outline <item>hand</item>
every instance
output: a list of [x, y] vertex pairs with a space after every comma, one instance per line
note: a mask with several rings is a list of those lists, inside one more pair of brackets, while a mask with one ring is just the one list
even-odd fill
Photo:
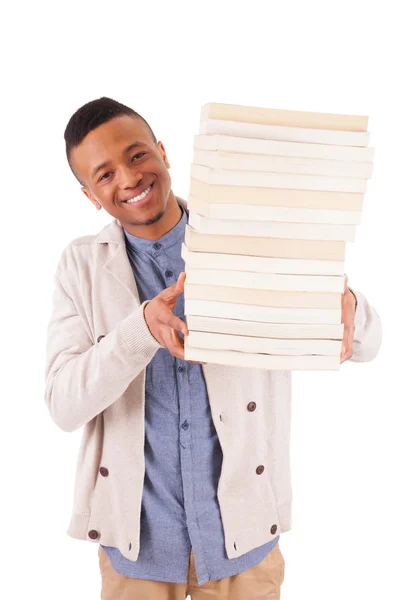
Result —
[[[182, 332], [186, 337], [189, 333], [188, 328], [185, 322], [173, 314], [178, 296], [184, 291], [184, 283], [186, 276], [185, 272], [181, 272], [176, 283], [164, 290], [149, 302], [145, 307], [144, 314], [147, 325], [154, 338], [174, 356], [184, 360], [184, 342], [177, 332]], [[187, 361], [191, 363], [197, 361]]]
[[348, 287], [348, 278], [345, 273], [345, 283], [344, 292], [342, 295], [342, 323], [344, 323], [344, 329], [341, 353], [340, 358], [340, 364], [351, 358], [353, 351], [353, 345], [355, 326], [354, 322], [355, 318], [356, 304], [356, 299], [354, 295]]

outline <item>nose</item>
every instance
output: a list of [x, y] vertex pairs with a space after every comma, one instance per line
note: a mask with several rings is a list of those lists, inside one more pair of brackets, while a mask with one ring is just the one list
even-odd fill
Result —
[[137, 169], [124, 165], [119, 168], [118, 184], [121, 189], [131, 188], [135, 188], [140, 182], [143, 178], [143, 174]]

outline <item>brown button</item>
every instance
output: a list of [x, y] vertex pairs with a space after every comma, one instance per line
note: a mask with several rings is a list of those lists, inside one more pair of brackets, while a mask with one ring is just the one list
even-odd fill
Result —
[[95, 530], [90, 530], [88, 533], [89, 537], [94, 540], [95, 538], [96, 540], [99, 536], [99, 533]]
[[259, 465], [256, 470], [257, 475], [258, 474], [262, 474], [264, 470], [264, 466], [263, 465]]
[[272, 526], [270, 532], [271, 530], [271, 534], [275, 534], [277, 530], [277, 525], [275, 524], [273, 525]]
[[109, 473], [108, 469], [104, 467], [100, 467], [99, 471], [102, 476], [106, 477], [110, 474]]
[[255, 402], [252, 402], [248, 403], [247, 407], [248, 411], [252, 411], [251, 412], [255, 410], [256, 408], [256, 404]]
[[103, 335], [100, 335], [97, 339], [98, 344], [101, 340], [102, 339], [106, 336]]

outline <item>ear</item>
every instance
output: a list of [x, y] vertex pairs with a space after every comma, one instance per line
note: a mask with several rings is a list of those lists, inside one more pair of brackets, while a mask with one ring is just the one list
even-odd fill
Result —
[[90, 200], [97, 210], [101, 210], [102, 206], [86, 186], [81, 187], [81, 189], [85, 196]]
[[162, 142], [160, 140], [157, 144], [157, 146], [162, 157], [165, 165], [168, 169], [171, 168], [167, 157], [165, 148]]

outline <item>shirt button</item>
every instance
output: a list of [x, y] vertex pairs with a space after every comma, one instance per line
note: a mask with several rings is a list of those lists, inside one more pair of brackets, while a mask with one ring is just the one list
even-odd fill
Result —
[[161, 244], [157, 242], [153, 244], [153, 248], [156, 250], [159, 250], [161, 248]]
[[101, 340], [102, 339], [106, 336], [103, 335], [100, 335], [97, 339], [98, 344]]
[[275, 534], [277, 530], [277, 526], [275, 523], [273, 526], [272, 524], [271, 530], [270, 528], [271, 534]]
[[170, 270], [166, 270], [165, 272], [165, 276], [168, 277], [168, 278], [173, 276], [173, 272]]
[[186, 421], [188, 420], [185, 420], [181, 427], [186, 430], [188, 429], [189, 425], [190, 424]]
[[181, 364], [178, 368], [178, 370], [181, 374], [182, 373], [185, 371], [185, 366], [184, 368]]
[[252, 411], [251, 412], [255, 410], [256, 408], [256, 404], [255, 402], [252, 402], [248, 403], [247, 407], [248, 411]]
[[89, 538], [94, 540], [98, 538], [99, 537], [99, 533], [95, 530], [91, 530], [88, 532]]
[[259, 465], [256, 470], [257, 475], [258, 474], [262, 474], [264, 470], [264, 466], [263, 465]]
[[110, 474], [109, 473], [108, 469], [104, 467], [100, 467], [99, 471], [102, 476], [106, 477]]

